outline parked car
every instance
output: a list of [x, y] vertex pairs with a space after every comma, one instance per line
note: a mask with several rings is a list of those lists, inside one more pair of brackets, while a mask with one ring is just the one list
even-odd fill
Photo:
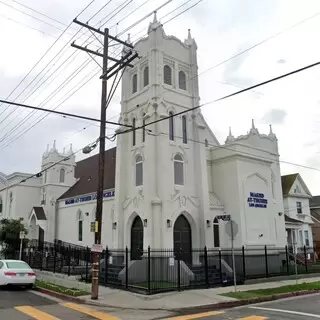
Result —
[[0, 260], [0, 286], [11, 285], [23, 286], [29, 289], [33, 288], [36, 278], [36, 274], [26, 262], [18, 260]]

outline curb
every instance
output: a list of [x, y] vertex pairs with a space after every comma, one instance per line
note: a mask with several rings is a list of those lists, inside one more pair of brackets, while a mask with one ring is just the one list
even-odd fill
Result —
[[208, 305], [191, 307], [176, 309], [172, 309], [170, 310], [182, 315], [187, 314], [193, 314], [199, 311], [209, 311], [220, 309], [226, 309], [243, 306], [253, 304], [272, 301], [288, 298], [308, 295], [320, 293], [320, 290], [316, 289], [317, 290], [312, 290], [298, 291], [296, 292], [279, 294], [268, 296], [256, 298], [240, 300], [221, 302], [213, 304]]
[[36, 288], [35, 291], [46, 294], [53, 297], [66, 301], [68, 301], [80, 304], [85, 304], [93, 306], [113, 308], [115, 309], [130, 310], [158, 311], [168, 311], [176, 313], [177, 315], [194, 314], [202, 311], [203, 312], [216, 310], [220, 309], [226, 309], [259, 303], [273, 301], [288, 298], [308, 295], [320, 293], [320, 290], [311, 290], [299, 291], [290, 293], [286, 293], [262, 297], [242, 300], [235, 300], [216, 303], [201, 306], [197, 306], [181, 308], [129, 308], [110, 305], [97, 301], [90, 301], [56, 292], [46, 289], [40, 288]]
[[81, 304], [85, 304], [85, 301], [77, 297], [75, 297], [61, 293], [56, 292], [51, 290], [38, 287], [37, 287], [32, 290], [35, 291], [36, 291], [59, 299], [76, 303]]

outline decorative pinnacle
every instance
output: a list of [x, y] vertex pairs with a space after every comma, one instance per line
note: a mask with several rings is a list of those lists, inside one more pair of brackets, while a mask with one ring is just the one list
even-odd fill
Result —
[[252, 129], [255, 129], [254, 119], [252, 119]]
[[156, 23], [157, 21], [157, 11], [154, 11], [154, 16], [153, 23]]

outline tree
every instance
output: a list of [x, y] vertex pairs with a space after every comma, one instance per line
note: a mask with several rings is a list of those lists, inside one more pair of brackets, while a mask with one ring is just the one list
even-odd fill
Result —
[[[22, 222], [23, 218], [18, 219], [4, 219], [0, 220], [0, 253], [5, 257], [9, 257], [14, 255], [15, 251], [19, 250], [20, 242], [20, 232], [23, 231], [27, 235], [27, 230]], [[24, 246], [28, 240], [24, 239]]]

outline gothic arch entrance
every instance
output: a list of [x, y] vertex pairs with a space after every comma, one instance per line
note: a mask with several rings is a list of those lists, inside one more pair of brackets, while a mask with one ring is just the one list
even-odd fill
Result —
[[178, 253], [180, 253], [180, 258], [187, 264], [191, 265], [192, 263], [192, 240], [191, 229], [190, 225], [188, 221], [184, 215], [180, 215], [175, 222], [174, 227], [174, 251], [176, 258]]
[[143, 254], [143, 232], [144, 232], [143, 228], [143, 224], [141, 218], [138, 216], [136, 216], [132, 224], [131, 231], [131, 260], [141, 260], [141, 258]]

